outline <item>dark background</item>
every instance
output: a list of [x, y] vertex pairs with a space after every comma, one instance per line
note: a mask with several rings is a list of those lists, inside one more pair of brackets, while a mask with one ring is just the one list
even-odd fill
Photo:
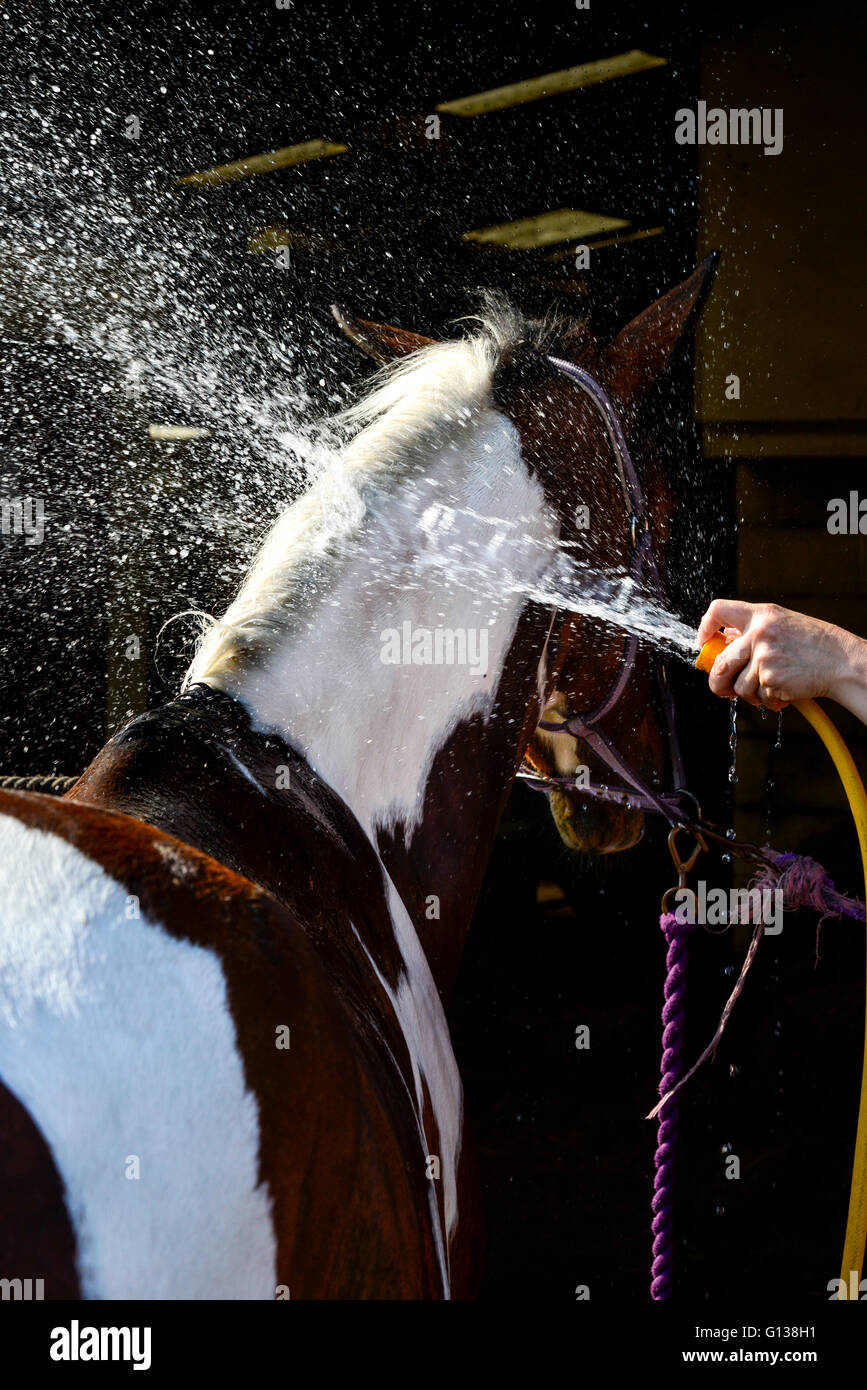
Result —
[[[719, 21], [702, 5], [453, 6], [215, 4], [45, 5], [36, 0], [4, 7], [2, 244], [4, 373], [0, 390], [0, 466], [4, 496], [43, 495], [50, 518], [43, 547], [0, 544], [3, 632], [0, 677], [0, 772], [77, 772], [127, 714], [169, 698], [191, 653], [192, 627], [179, 622], [156, 643], [163, 622], [191, 606], [219, 612], [232, 595], [258, 538], [304, 483], [310, 424], [349, 398], [370, 367], [334, 330], [329, 303], [441, 337], [484, 285], [506, 290], [530, 314], [557, 308], [609, 333], [694, 268], [701, 238], [697, 150], [673, 143], [674, 112], [700, 96], [702, 52], [713, 39], [749, 45], [751, 24], [778, 25], [782, 47], [803, 13], [797, 7], [728, 5]], [[651, 827], [638, 849], [591, 865], [562, 848], [542, 798], [518, 787], [502, 824], [453, 1003], [452, 1023], [483, 1175], [489, 1244], [483, 1298], [568, 1301], [586, 1283], [594, 1300], [646, 1299], [654, 1128], [642, 1118], [655, 1101], [664, 948], [657, 925], [659, 895], [672, 879], [661, 827]], [[716, 1060], [691, 1085], [684, 1102], [679, 1168], [677, 1296], [825, 1298], [842, 1242], [856, 1106], [863, 994], [863, 943], [851, 926], [825, 926], [821, 970], [814, 971], [815, 921], [803, 914], [764, 947]], [[691, 352], [666, 382], [656, 406], [671, 423], [671, 471], [682, 498], [673, 544], [671, 609], [695, 623], [715, 592], [735, 592], [739, 575], [735, 530], [743, 490], [734, 464], [702, 450], [693, 429]], [[809, 764], [826, 756], [816, 745], [784, 745], [770, 809], [773, 844], [819, 852], [843, 888], [858, 892], [858, 863], [840, 803], [811, 800]], [[461, 242], [464, 231], [563, 206], [607, 212], [663, 234], [596, 250], [586, 276], [543, 251], [502, 252]], [[423, 139], [424, 119], [438, 102], [633, 48], [666, 57], [666, 67], [470, 120], [443, 118], [440, 142]], [[690, 779], [712, 818], [731, 824], [726, 711], [686, 667], [674, 677]], [[686, 1055], [693, 1058], [709, 1039], [743, 954], [742, 941], [699, 932], [693, 944]], [[350, 153], [214, 188], [177, 187], [179, 175], [319, 136], [350, 145]], [[755, 482], [752, 521], [773, 531], [781, 492], [790, 489], [795, 526], [812, 516], [817, 467]], [[800, 843], [778, 840], [781, 789], [799, 786]], [[185, 445], [150, 441], [148, 422], [209, 427], [211, 436]], [[270, 226], [290, 237], [290, 267], [250, 248], [250, 238]], [[785, 599], [773, 562], [752, 569], [753, 596]], [[765, 818], [770, 794], [752, 756], [753, 801]], [[129, 631], [141, 637], [143, 661], [132, 670], [121, 650]], [[742, 1158], [741, 1181], [724, 1180], [724, 1145]], [[574, 1050], [575, 1027], [591, 1024], [590, 1052]], [[144, 363], [143, 389], [130, 390], [129, 362]], [[751, 737], [766, 755], [772, 735], [753, 721]], [[142, 120], [138, 141], [123, 138], [128, 114]], [[717, 861], [707, 877], [725, 884], [727, 868]]]

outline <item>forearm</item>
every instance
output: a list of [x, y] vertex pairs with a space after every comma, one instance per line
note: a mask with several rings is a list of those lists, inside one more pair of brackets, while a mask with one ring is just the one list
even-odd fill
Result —
[[847, 633], [845, 665], [839, 677], [828, 691], [829, 696], [845, 707], [867, 725], [867, 642], [863, 639]]

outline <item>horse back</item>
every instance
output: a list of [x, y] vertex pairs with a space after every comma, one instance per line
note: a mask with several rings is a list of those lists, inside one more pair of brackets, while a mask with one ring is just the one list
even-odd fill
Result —
[[44, 1278], [45, 1297], [148, 1298], [423, 1298], [443, 1295], [442, 1263], [416, 1165], [409, 1160], [411, 1105], [394, 1120], [405, 1081], [382, 1039], [363, 1037], [298, 915], [248, 878], [151, 824], [99, 807], [27, 793], [0, 793], [0, 1116], [7, 1121], [0, 1149], [0, 1278]]

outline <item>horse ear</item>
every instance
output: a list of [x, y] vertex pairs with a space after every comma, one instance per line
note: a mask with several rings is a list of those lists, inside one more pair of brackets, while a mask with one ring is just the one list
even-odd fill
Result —
[[694, 325], [712, 284], [720, 254], [715, 251], [703, 261], [690, 277], [657, 300], [623, 328], [601, 354], [610, 370], [615, 388], [622, 399], [627, 399], [654, 383], [666, 369], [683, 334]]
[[347, 314], [338, 305], [331, 305], [332, 313], [344, 334], [363, 351], [382, 365], [434, 343], [433, 339], [392, 326], [356, 318]]

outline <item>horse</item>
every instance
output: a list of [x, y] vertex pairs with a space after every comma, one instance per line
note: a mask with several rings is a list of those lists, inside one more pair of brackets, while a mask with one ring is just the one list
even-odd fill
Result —
[[[342, 419], [347, 441], [273, 524], [225, 616], [206, 626], [179, 695], [118, 730], [64, 797], [0, 791], [0, 1277], [43, 1280], [46, 1299], [469, 1299], [477, 1293], [482, 1243], [476, 1173], [445, 1010], [501, 813], [521, 765], [551, 780], [552, 811], [565, 844], [599, 853], [624, 851], [642, 834], [642, 807], [589, 799], [567, 781], [579, 764], [605, 769], [567, 723], [572, 710], [604, 708], [609, 737], [649, 784], [664, 774], [664, 726], [653, 696], [655, 657], [642, 647], [627, 663], [612, 631], [546, 600], [545, 569], [564, 547], [598, 572], [628, 569], [635, 533], [601, 413], [570, 369], [596, 384], [641, 455], [647, 532], [661, 556], [673, 503], [658, 449], [642, 429], [642, 405], [696, 316], [714, 270], [710, 260], [604, 342], [582, 321], [531, 321], [492, 298], [470, 331], [444, 342], [335, 311], [344, 333], [380, 364], [376, 377]], [[577, 508], [589, 507], [592, 525], [578, 525]]]

